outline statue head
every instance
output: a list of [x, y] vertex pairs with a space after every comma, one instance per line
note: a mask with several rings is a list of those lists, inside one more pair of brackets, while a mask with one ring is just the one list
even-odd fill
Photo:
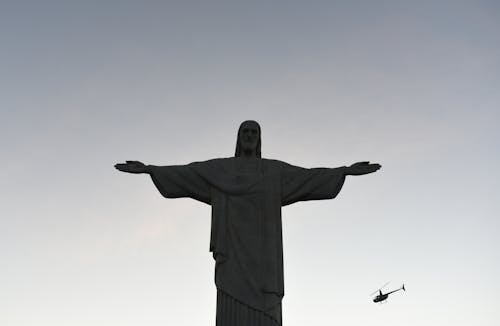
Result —
[[254, 155], [258, 158], [261, 158], [261, 130], [260, 125], [255, 121], [251, 120], [247, 120], [242, 122], [240, 126], [238, 131], [236, 149], [235, 153], [235, 157], [239, 157], [246, 154], [250, 155]]

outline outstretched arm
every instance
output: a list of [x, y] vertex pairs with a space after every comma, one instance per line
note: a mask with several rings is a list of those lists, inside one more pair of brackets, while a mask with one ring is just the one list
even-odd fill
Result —
[[146, 173], [150, 175], [153, 182], [162, 195], [167, 198], [176, 198], [187, 197], [195, 199], [208, 204], [210, 203], [210, 187], [208, 183], [199, 172], [204, 162], [197, 162], [185, 165], [160, 166], [146, 165], [138, 161], [126, 161], [126, 163], [120, 163], [115, 165], [116, 169], [123, 172], [137, 174]]
[[371, 164], [368, 162], [358, 162], [348, 167], [328, 168], [314, 168], [308, 169], [290, 165], [287, 164], [283, 169], [282, 176], [282, 205], [285, 206], [300, 201], [328, 199], [335, 198], [340, 191], [347, 175], [361, 175], [373, 173], [382, 167], [378, 164]]

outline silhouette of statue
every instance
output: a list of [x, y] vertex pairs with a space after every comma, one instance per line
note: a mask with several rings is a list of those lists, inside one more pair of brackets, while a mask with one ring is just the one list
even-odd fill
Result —
[[217, 296], [216, 326], [273, 326], [282, 325], [281, 303], [284, 295], [281, 207], [300, 201], [331, 199], [337, 196], [347, 175], [365, 175], [376, 171], [382, 166], [365, 162], [358, 162], [348, 167], [330, 168], [304, 168], [291, 165], [281, 161], [261, 158], [261, 129], [257, 122], [248, 120], [242, 123], [238, 131], [235, 157], [215, 159], [183, 165], [163, 166], [146, 165], [136, 160], [114, 165], [120, 171], [132, 173], [148, 173], [161, 194], [167, 198], [189, 197], [212, 206], [212, 215], [210, 249], [215, 260], [215, 280]]

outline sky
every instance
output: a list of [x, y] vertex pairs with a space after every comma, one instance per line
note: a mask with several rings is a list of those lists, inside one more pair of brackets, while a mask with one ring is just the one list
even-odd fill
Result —
[[[285, 287], [283, 315], [284, 326], [313, 325], [500, 325], [499, 191], [500, 141], [500, 2], [491, 0], [353, 1], [102, 1], [21, 1], [0, 2], [0, 150], [2, 157], [0, 172], [0, 324], [6, 326], [50, 326], [215, 325], [214, 263], [209, 250], [210, 206], [188, 199], [164, 199], [146, 175], [123, 174], [115, 170], [112, 165], [129, 159], [157, 165], [182, 164], [233, 155], [238, 125], [249, 118], [262, 124], [262, 156], [305, 167], [336, 167], [369, 160], [383, 165], [376, 174], [348, 178], [340, 194], [333, 200], [299, 203], [283, 208]], [[407, 291], [395, 293], [382, 305], [372, 303], [369, 294], [388, 281], [387, 291], [405, 284]]]

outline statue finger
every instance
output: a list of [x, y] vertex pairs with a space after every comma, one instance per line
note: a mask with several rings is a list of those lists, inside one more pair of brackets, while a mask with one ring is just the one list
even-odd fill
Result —
[[126, 164], [115, 164], [114, 167], [119, 170], [122, 171], [123, 171], [124, 167], [125, 169]]

